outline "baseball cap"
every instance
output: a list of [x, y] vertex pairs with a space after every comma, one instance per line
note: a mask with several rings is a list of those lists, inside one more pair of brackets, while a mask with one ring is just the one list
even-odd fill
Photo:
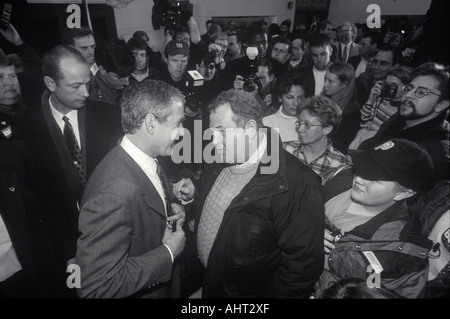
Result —
[[423, 147], [411, 141], [403, 139], [391, 139], [369, 150], [349, 150], [354, 166], [356, 175], [366, 180], [395, 181], [403, 186], [413, 190], [419, 190], [424, 189], [433, 174], [433, 165], [431, 157]]
[[173, 56], [175, 55], [182, 54], [188, 56], [189, 56], [189, 48], [187, 43], [183, 41], [179, 40], [171, 40], [166, 46], [164, 52], [165, 55], [169, 55]]

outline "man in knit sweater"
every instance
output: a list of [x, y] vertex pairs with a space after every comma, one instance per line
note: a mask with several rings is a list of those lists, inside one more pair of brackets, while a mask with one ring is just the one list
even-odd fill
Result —
[[291, 155], [282, 149], [279, 135], [262, 124], [260, 105], [251, 94], [240, 90], [229, 90], [219, 94], [210, 107], [210, 127], [215, 132], [214, 141], [217, 162], [205, 166], [201, 177], [196, 216], [197, 245], [199, 258], [205, 269], [202, 291], [202, 298], [233, 298], [237, 297], [252, 298], [303, 298], [308, 296], [318, 278], [323, 262], [321, 255], [320, 242], [323, 238], [324, 220], [324, 209], [317, 176], [308, 168]]

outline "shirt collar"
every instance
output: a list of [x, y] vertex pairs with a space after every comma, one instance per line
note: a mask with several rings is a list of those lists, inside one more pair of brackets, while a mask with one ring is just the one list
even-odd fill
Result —
[[70, 111], [66, 114], [65, 115], [58, 111], [53, 105], [51, 100], [51, 96], [50, 94], [49, 101], [50, 109], [53, 116], [57, 123], [63, 122], [64, 124], [63, 116], [66, 116], [69, 120], [70, 124], [71, 122], [73, 127], [74, 124], [78, 126], [78, 110], [72, 110]]
[[291, 119], [295, 121], [298, 119], [294, 116], [291, 116], [283, 112], [283, 108], [282, 105], [281, 105], [278, 112], [279, 112], [280, 115], [284, 118], [289, 119]]
[[149, 170], [154, 174], [156, 174], [156, 160], [146, 154], [130, 141], [130, 139], [125, 135], [122, 140], [120, 144], [121, 146], [135, 161], [144, 171]]

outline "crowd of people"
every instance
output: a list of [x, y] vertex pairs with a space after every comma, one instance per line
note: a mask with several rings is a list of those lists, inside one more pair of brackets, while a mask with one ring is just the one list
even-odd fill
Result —
[[[404, 57], [412, 38], [344, 21], [337, 26], [326, 20], [306, 25], [251, 23], [244, 28], [231, 20], [224, 27], [209, 19], [206, 34], [200, 34], [195, 18], [188, 16], [183, 27], [168, 30], [160, 51], [153, 51], [148, 34], [138, 29], [130, 39], [101, 39], [87, 27], [67, 29], [64, 42], [40, 56], [24, 42], [13, 25], [0, 30], [0, 35], [17, 49], [14, 55], [0, 53], [0, 298], [445, 298], [450, 288], [449, 155], [449, 67], [441, 61], [416, 61]], [[67, 265], [79, 265], [81, 286], [68, 285]]]

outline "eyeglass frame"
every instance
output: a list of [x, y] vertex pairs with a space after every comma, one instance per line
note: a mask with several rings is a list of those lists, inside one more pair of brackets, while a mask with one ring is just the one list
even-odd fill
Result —
[[198, 66], [203, 69], [210, 69], [208, 70], [212, 71], [216, 69], [216, 66], [211, 64], [210, 63], [207, 67], [204, 63], [203, 65], [201, 64]]
[[273, 49], [272, 47], [272, 52], [276, 53], [275, 54], [279, 53], [280, 54], [287, 54], [288, 52], [288, 50], [284, 49], [279, 49], [275, 47]]
[[314, 126], [325, 126], [322, 124], [313, 124], [309, 121], [302, 121], [299, 120], [295, 121], [295, 127], [297, 130], [301, 128], [301, 126], [305, 126], [305, 129], [308, 130], [312, 128]]
[[[417, 98], [422, 98], [428, 95], [429, 94], [433, 94], [441, 97], [443, 96], [433, 92], [427, 88], [421, 87], [416, 87], [414, 91], [414, 96]], [[415, 87], [410, 84], [406, 84], [401, 87], [401, 89], [403, 94], [405, 94], [409, 92], [414, 89], [414, 88]], [[422, 96], [418, 96], [417, 93], [418, 89], [426, 90]], [[407, 91], [405, 91], [406, 86], [411, 88]]]

